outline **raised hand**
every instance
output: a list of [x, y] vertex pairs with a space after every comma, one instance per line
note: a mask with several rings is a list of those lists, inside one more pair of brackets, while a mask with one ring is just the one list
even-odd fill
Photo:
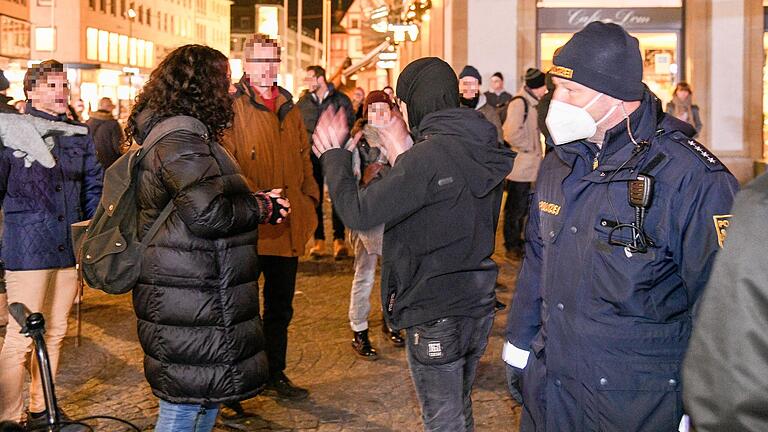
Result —
[[378, 129], [382, 140], [382, 145], [386, 151], [386, 155], [390, 165], [394, 166], [395, 161], [399, 155], [410, 149], [413, 145], [413, 141], [411, 138], [406, 125], [402, 117], [393, 115], [389, 125], [386, 127]]
[[349, 129], [346, 114], [344, 108], [340, 108], [337, 112], [333, 108], [329, 108], [321, 115], [314, 132], [313, 137], [313, 152], [319, 159], [326, 151], [337, 148], [343, 148], [343, 144], [346, 140], [349, 134]]

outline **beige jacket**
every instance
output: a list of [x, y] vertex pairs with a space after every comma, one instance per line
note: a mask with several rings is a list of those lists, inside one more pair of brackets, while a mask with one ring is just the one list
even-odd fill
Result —
[[514, 99], [509, 103], [506, 120], [503, 125], [504, 138], [511, 146], [514, 151], [518, 153], [515, 159], [513, 170], [506, 178], [511, 181], [520, 182], [535, 182], [543, 156], [542, 146], [538, 124], [538, 116], [537, 112], [538, 100], [528, 93], [523, 86], [516, 95], [524, 98], [528, 105], [528, 114], [525, 120], [525, 105], [520, 99]]

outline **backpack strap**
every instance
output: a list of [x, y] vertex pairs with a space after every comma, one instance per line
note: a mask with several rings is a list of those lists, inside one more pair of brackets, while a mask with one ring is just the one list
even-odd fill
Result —
[[174, 200], [170, 200], [152, 225], [147, 233], [140, 243], [142, 246], [146, 247], [157, 233], [163, 224], [168, 218], [174, 209], [175, 207], [173, 201]]
[[[194, 117], [186, 116], [173, 116], [163, 120], [154, 126], [136, 153], [134, 160], [134, 166], [138, 165], [143, 158], [161, 139], [174, 132], [179, 131], [190, 131], [199, 135], [207, 141], [209, 136], [207, 127], [200, 121]], [[142, 246], [146, 247], [156, 234], [175, 208], [173, 200], [170, 200], [166, 205], [141, 242]]]
[[164, 119], [154, 126], [137, 151], [133, 162], [137, 165], [161, 139], [173, 132], [180, 131], [189, 131], [199, 135], [207, 141], [209, 138], [208, 128], [199, 120], [190, 116], [179, 115]]
[[527, 120], [527, 119], [529, 112], [529, 108], [527, 100], [522, 96], [518, 95], [517, 95], [510, 99], [509, 105], [510, 104], [515, 100], [518, 99], [522, 101], [524, 106], [524, 116], [522, 124], [524, 125]]

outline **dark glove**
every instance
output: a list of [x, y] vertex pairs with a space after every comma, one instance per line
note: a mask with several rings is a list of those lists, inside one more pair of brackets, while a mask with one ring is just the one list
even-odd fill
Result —
[[281, 210], [288, 210], [288, 208], [282, 205], [277, 201], [280, 199], [285, 199], [282, 197], [273, 197], [269, 195], [265, 195], [271, 202], [272, 210], [270, 218], [268, 222], [269, 224], [274, 225], [278, 224], [278, 220], [282, 219], [285, 217], [281, 214]]
[[521, 379], [523, 374], [523, 370], [505, 363], [506, 367], [506, 374], [508, 389], [513, 399], [522, 405], [523, 404], [523, 400], [521, 384]]

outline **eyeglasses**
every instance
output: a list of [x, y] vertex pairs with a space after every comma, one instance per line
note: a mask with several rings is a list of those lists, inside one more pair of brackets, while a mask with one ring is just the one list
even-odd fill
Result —
[[247, 58], [244, 60], [248, 63], [281, 63], [281, 59], [279, 58]]

